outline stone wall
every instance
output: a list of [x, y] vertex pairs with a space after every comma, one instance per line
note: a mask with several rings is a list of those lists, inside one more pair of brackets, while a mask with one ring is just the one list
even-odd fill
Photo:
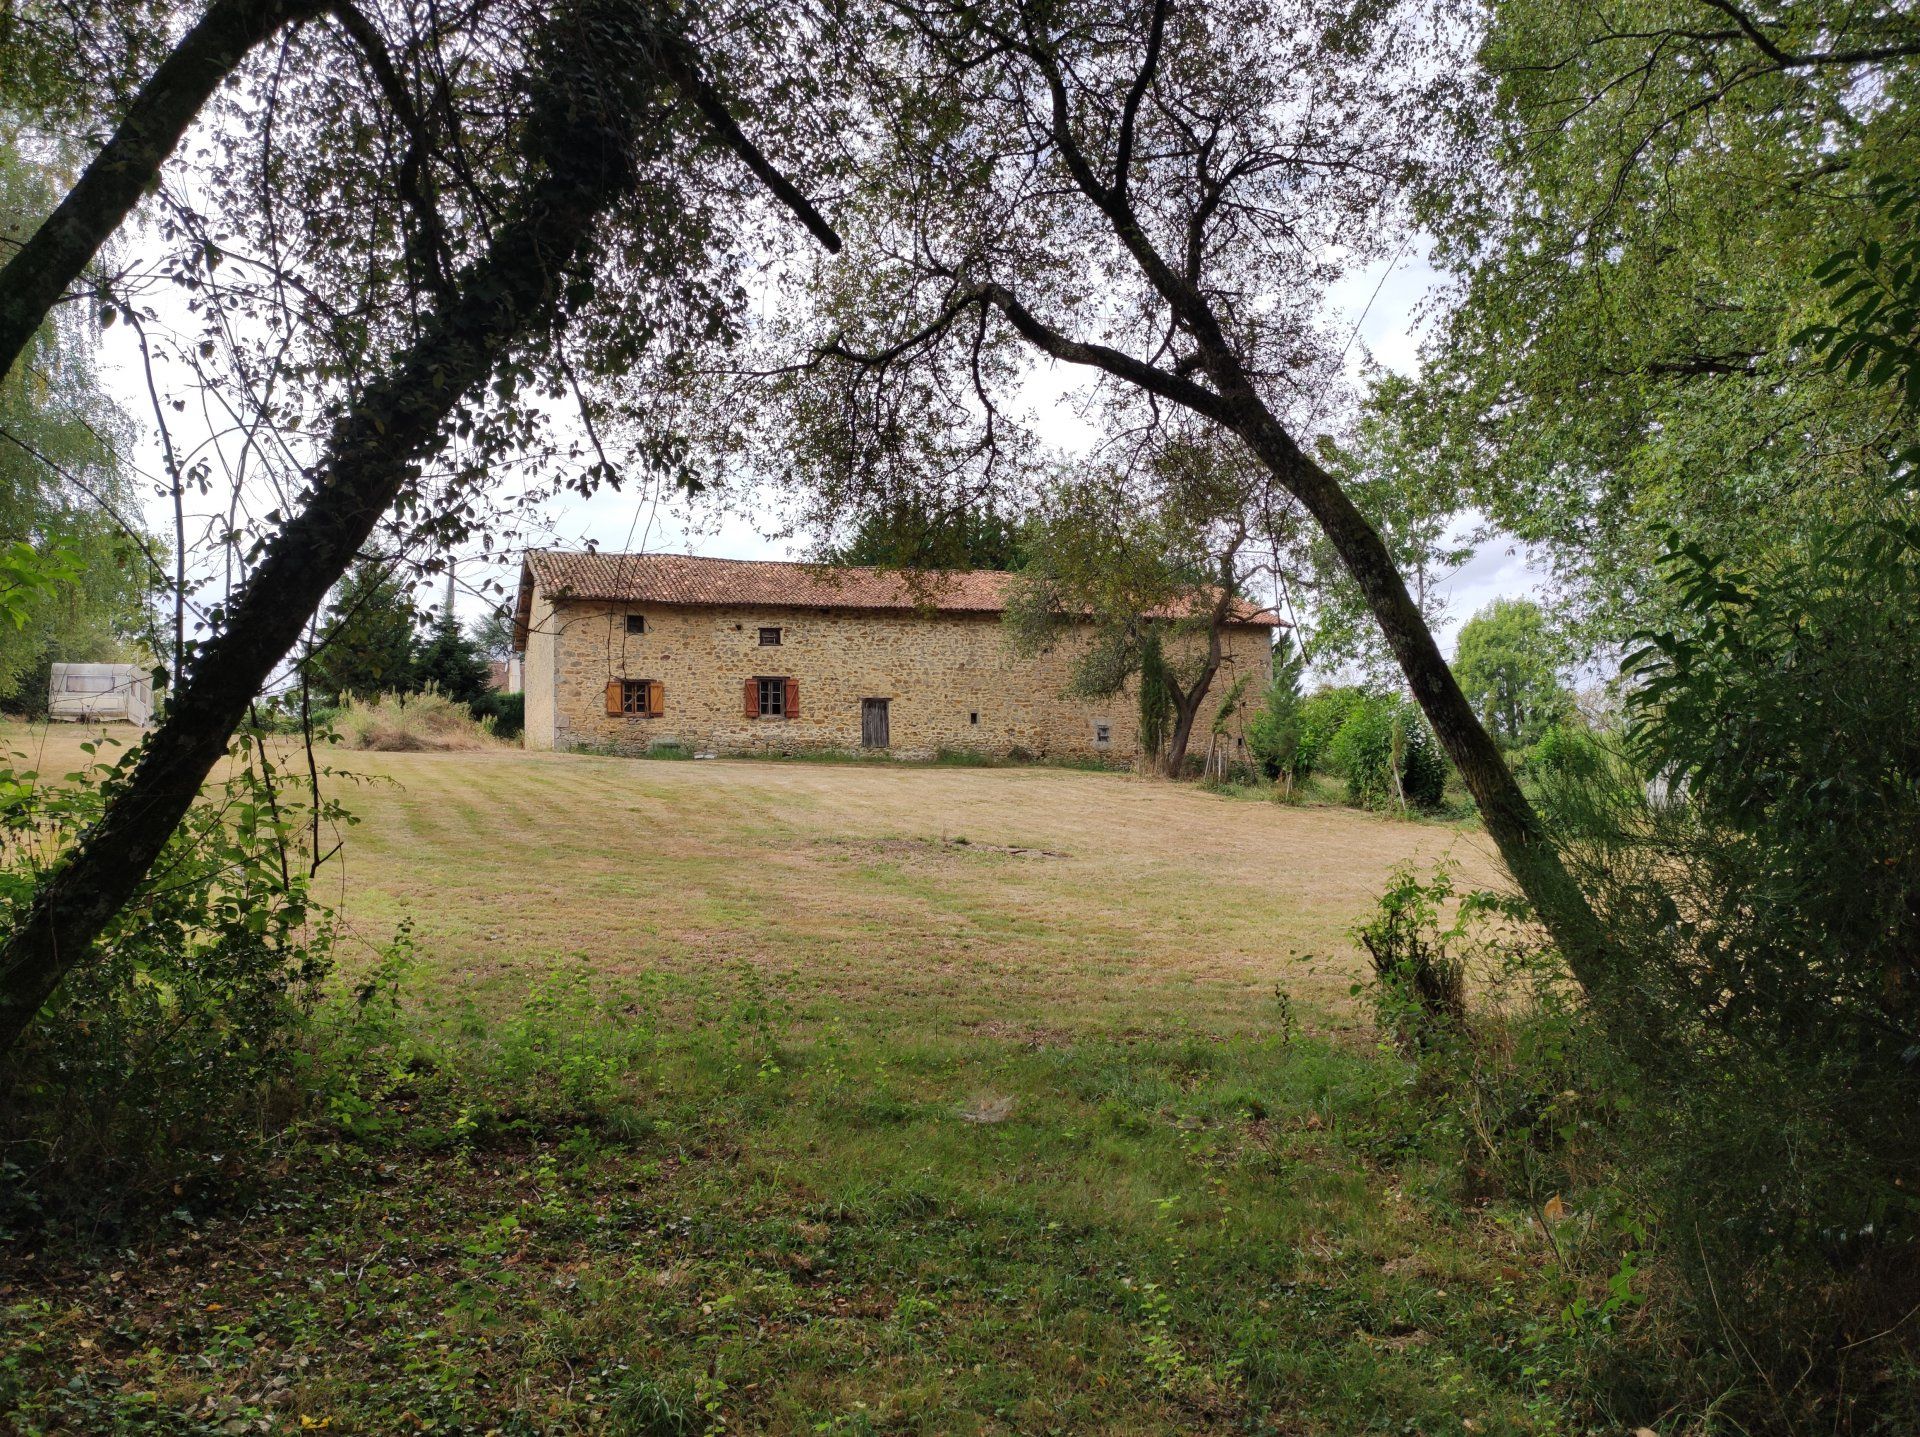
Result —
[[[526, 661], [528, 747], [638, 752], [670, 742], [704, 753], [854, 749], [861, 745], [863, 699], [886, 699], [892, 751], [904, 757], [929, 757], [941, 749], [1132, 761], [1137, 755], [1137, 703], [1132, 690], [1098, 702], [1064, 697], [1073, 650], [1082, 640], [1069, 638], [1031, 660], [1011, 654], [998, 616], [806, 609], [713, 608], [565, 601], [553, 605], [536, 590], [530, 616]], [[1196, 726], [1193, 751], [1203, 753], [1214, 710], [1242, 673], [1254, 674], [1230, 730], [1236, 756], [1243, 756], [1242, 727], [1271, 678], [1268, 629], [1239, 625], [1228, 631], [1226, 656], [1206, 713]], [[790, 718], [747, 718], [744, 681], [757, 676], [791, 677], [798, 682], [798, 713]], [[608, 679], [657, 680], [665, 690], [659, 717], [606, 715]], [[631, 612], [645, 616], [645, 634], [628, 635], [625, 620]], [[779, 645], [761, 645], [762, 627], [780, 629]]]
[[522, 666], [524, 705], [523, 745], [529, 748], [550, 749], [555, 747], [556, 703], [555, 670], [557, 625], [554, 605], [537, 587], [531, 597], [526, 644]]

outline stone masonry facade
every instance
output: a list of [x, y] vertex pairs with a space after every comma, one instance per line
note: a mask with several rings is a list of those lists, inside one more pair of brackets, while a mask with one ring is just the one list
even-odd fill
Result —
[[[958, 612], [929, 602], [885, 608], [836, 603], [769, 604], [766, 584], [740, 584], [756, 602], [679, 602], [689, 587], [627, 582], [626, 589], [667, 595], [668, 599], [586, 597], [551, 593], [532, 567], [523, 577], [518, 623], [525, 660], [526, 744], [530, 748], [638, 753], [669, 744], [706, 754], [851, 750], [881, 742], [896, 756], [924, 759], [943, 750], [1132, 762], [1138, 757], [1137, 701], [1132, 689], [1097, 701], [1065, 694], [1079, 638], [1069, 630], [1048, 651], [1028, 659], [1012, 653], [998, 613], [984, 606]], [[1203, 755], [1219, 704], [1244, 674], [1251, 676], [1225, 728], [1231, 757], [1244, 757], [1244, 725], [1270, 681], [1270, 616], [1249, 612], [1226, 630], [1223, 663], [1193, 737], [1193, 754]], [[797, 582], [775, 586], [812, 598], [861, 601], [862, 594], [815, 590]], [[724, 585], [694, 589], [697, 597], [724, 598]]]

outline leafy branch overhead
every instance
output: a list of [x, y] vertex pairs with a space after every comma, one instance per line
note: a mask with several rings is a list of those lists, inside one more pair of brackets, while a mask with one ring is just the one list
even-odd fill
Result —
[[1872, 193], [1873, 215], [1886, 238], [1870, 238], [1836, 253], [1813, 270], [1813, 278], [1827, 290], [1836, 318], [1807, 328], [1797, 338], [1815, 347], [1827, 369], [1843, 373], [1850, 383], [1897, 392], [1908, 409], [1920, 413], [1920, 180], [1888, 178], [1875, 182]]

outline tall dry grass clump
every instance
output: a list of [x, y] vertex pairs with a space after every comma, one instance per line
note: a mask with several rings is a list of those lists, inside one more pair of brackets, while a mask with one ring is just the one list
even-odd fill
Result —
[[476, 721], [467, 706], [432, 688], [412, 694], [384, 693], [370, 700], [350, 699], [339, 713], [334, 726], [349, 748], [391, 752], [474, 752], [507, 747], [495, 734], [492, 717]]

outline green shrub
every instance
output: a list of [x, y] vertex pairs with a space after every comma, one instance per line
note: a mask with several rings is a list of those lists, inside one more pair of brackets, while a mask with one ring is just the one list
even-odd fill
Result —
[[1303, 762], [1303, 699], [1300, 689], [1303, 660], [1297, 648], [1289, 642], [1275, 649], [1272, 680], [1259, 710], [1247, 721], [1246, 736], [1248, 750], [1269, 782], [1282, 782], [1290, 793], [1293, 784], [1310, 772], [1310, 762]]
[[1526, 768], [1529, 773], [1563, 782], [1598, 777], [1606, 767], [1607, 757], [1601, 742], [1589, 729], [1574, 723], [1559, 723], [1547, 728], [1526, 756]]
[[[1719, 1344], [1797, 1405], [1764, 1415], [1781, 1426], [1834, 1426], [1816, 1405], [1841, 1391], [1860, 1402], [1890, 1401], [1895, 1374], [1908, 1373], [1905, 1402], [1920, 1401], [1920, 1335], [1900, 1326], [1920, 1285], [1920, 917], [1920, 530], [1896, 515], [1876, 524], [1841, 528], [1744, 572], [1693, 548], [1675, 548], [1667, 562], [1668, 593], [1683, 621], [1633, 655], [1628, 751], [1542, 765], [1541, 806], [1601, 920], [1610, 948], [1610, 976], [1587, 995], [1627, 1064], [1643, 1123], [1626, 1164], [1672, 1260], [1687, 1276], [1702, 1343]], [[1679, 798], [1650, 803], [1644, 779], [1657, 772]]]
[[1318, 690], [1301, 701], [1299, 708], [1299, 734], [1295, 755], [1296, 771], [1301, 775], [1328, 767], [1331, 742], [1356, 708], [1365, 703], [1368, 696], [1364, 690], [1350, 686], [1333, 686]]
[[1138, 704], [1139, 717], [1138, 734], [1141, 754], [1156, 767], [1161, 760], [1172, 732], [1174, 709], [1171, 679], [1166, 662], [1161, 637], [1157, 631], [1150, 630], [1141, 643]]
[[1404, 1051], [1416, 1053], [1461, 1035], [1466, 1021], [1466, 965], [1454, 951], [1462, 920], [1443, 928], [1439, 919], [1454, 894], [1450, 868], [1441, 867], [1430, 881], [1423, 882], [1409, 865], [1396, 868], [1373, 916], [1353, 931], [1356, 939], [1369, 954], [1374, 968], [1373, 1003], [1381, 1025]]
[[1301, 699], [1291, 685], [1276, 683], [1268, 692], [1265, 703], [1249, 720], [1247, 726], [1247, 747], [1269, 781], [1295, 780], [1306, 772], [1301, 763], [1302, 726], [1300, 713]]
[[[312, 893], [311, 853], [302, 849], [312, 816], [253, 741], [241, 739], [228, 777], [193, 808], [129, 903], [110, 920], [87, 960], [73, 967], [16, 1050], [0, 1063], [0, 1144], [4, 1144], [0, 1224], [23, 1225], [82, 1208], [93, 1219], [178, 1193], [186, 1183], [232, 1175], [249, 1144], [291, 1110], [306, 1061], [309, 1015], [332, 961], [334, 918]], [[16, 922], [51, 868], [102, 810], [121, 767], [98, 762], [57, 787], [16, 766], [0, 767], [0, 921]], [[336, 822], [339, 809], [326, 804], [321, 819]]]
[[507, 692], [488, 690], [468, 705], [474, 718], [482, 722], [491, 721], [491, 730], [496, 737], [504, 741], [518, 740], [524, 732], [525, 716], [525, 695], [521, 692]]
[[1356, 805], [1376, 807], [1400, 803], [1424, 809], [1437, 808], [1444, 795], [1447, 770], [1437, 744], [1418, 711], [1403, 699], [1364, 694], [1354, 706], [1327, 748], [1327, 767], [1346, 780], [1348, 800]]

